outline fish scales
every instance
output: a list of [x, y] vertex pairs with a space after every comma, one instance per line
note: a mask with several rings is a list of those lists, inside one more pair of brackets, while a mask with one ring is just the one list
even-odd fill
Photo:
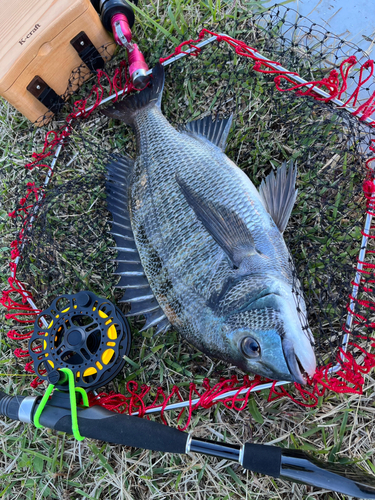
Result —
[[[203, 196], [227, 205], [231, 209], [243, 214], [260, 250], [267, 252], [274, 250], [273, 260], [280, 260], [283, 256], [286, 266], [289, 254], [281, 255], [287, 248], [275, 249], [264, 237], [255, 201], [246, 214], [242, 209], [257, 192], [250, 192], [247, 185], [241, 192], [238, 185], [244, 174], [222, 153], [220, 160], [213, 158], [211, 148], [202, 142], [180, 133], [173, 129], [156, 107], [141, 119], [137, 119], [135, 126], [140, 133], [140, 151], [147, 151], [146, 155], [141, 154], [136, 162], [136, 173], [132, 180], [132, 201], [131, 213], [134, 230], [139, 225], [147, 227], [149, 236], [172, 275], [190, 281], [191, 286], [199, 288], [205, 299], [209, 297], [212, 266], [224, 259], [224, 253], [202, 226], [187, 203], [175, 179], [176, 172], [199, 193]], [[141, 257], [145, 263], [149, 255], [139, 246]], [[227, 186], [226, 199], [221, 196], [223, 184]], [[232, 274], [232, 267], [226, 262], [227, 274]], [[270, 233], [276, 229], [270, 219]], [[184, 247], [181, 252], [180, 238], [184, 241]], [[271, 258], [268, 266], [275, 268]]]
[[[311, 364], [307, 367], [302, 354], [296, 355], [297, 346], [290, 340], [293, 336], [285, 326], [285, 314], [293, 328], [301, 328], [298, 334], [306, 345], [306, 338], [311, 343], [311, 333], [300, 322], [306, 311], [304, 300], [297, 297], [300, 286], [296, 279], [293, 264], [280, 229], [269, 212], [265, 208], [266, 187], [261, 195], [250, 180], [224, 153], [218, 146], [188, 128], [184, 131], [176, 130], [160, 112], [161, 89], [157, 90], [157, 78], [162, 79], [160, 67], [152, 88], [117, 105], [106, 113], [110, 116], [119, 117], [133, 126], [137, 139], [137, 154], [129, 185], [129, 208], [131, 225], [142, 265], [154, 296], [169, 321], [189, 342], [210, 355], [232, 362], [246, 371], [251, 371], [275, 378], [275, 373], [304, 383], [303, 370], [311, 375]], [[233, 225], [233, 250], [230, 237], [226, 237], [225, 232], [230, 232]], [[289, 295], [289, 305], [280, 302], [283, 295]], [[301, 308], [292, 305], [298, 299]], [[253, 351], [260, 360], [253, 360]], [[246, 355], [242, 352], [248, 343]]]
[[[136, 129], [140, 138], [139, 143], [139, 150], [143, 152], [136, 161], [134, 173], [131, 180], [131, 203], [130, 210], [132, 225], [142, 263], [154, 294], [171, 322], [183, 325], [183, 329], [193, 335], [199, 327], [190, 311], [200, 309], [204, 317], [205, 300], [209, 295], [209, 280], [212, 267], [223, 258], [223, 253], [210, 236], [203, 231], [193, 212], [187, 205], [175, 179], [175, 172], [184, 160], [189, 157], [188, 167], [193, 168], [200, 158], [195, 158], [194, 150], [182, 143], [179, 133], [161, 116], [159, 111], [154, 109], [137, 117]], [[163, 273], [159, 265], [155, 265], [155, 254], [163, 264]], [[148, 236], [145, 240], [139, 238], [140, 229]]]

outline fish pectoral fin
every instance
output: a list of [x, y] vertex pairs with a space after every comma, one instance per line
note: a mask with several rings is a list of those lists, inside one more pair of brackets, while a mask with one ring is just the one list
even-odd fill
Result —
[[273, 170], [262, 183], [259, 188], [260, 197], [265, 208], [271, 216], [281, 233], [283, 233], [287, 225], [294, 205], [296, 200], [298, 191], [295, 187], [297, 172], [297, 168], [290, 160], [288, 172], [287, 171], [287, 164], [285, 161], [274, 175]]
[[196, 137], [205, 139], [224, 151], [226, 147], [228, 135], [232, 124], [233, 114], [228, 119], [213, 120], [212, 116], [209, 116], [190, 122], [185, 125], [185, 132]]
[[194, 212], [198, 219], [216, 242], [221, 247], [235, 267], [239, 268], [243, 260], [257, 253], [254, 240], [249, 229], [237, 213], [223, 205], [217, 204], [205, 199], [199, 194], [192, 190], [184, 180], [176, 176], [176, 180], [187, 202]]

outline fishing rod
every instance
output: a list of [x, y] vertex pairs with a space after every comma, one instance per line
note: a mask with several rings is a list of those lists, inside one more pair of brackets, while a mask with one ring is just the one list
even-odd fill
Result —
[[299, 450], [281, 448], [276, 446], [253, 443], [239, 445], [204, 439], [157, 422], [133, 416], [114, 413], [100, 406], [89, 407], [87, 393], [110, 382], [122, 369], [130, 349], [131, 337], [129, 323], [120, 310], [108, 300], [99, 297], [87, 290], [73, 295], [63, 295], [55, 299], [48, 308], [40, 313], [36, 319], [33, 334], [29, 342], [29, 350], [34, 362], [34, 368], [39, 377], [50, 384], [43, 396], [10, 396], [0, 391], [0, 415], [18, 421], [72, 434], [79, 440], [85, 437], [104, 441], [110, 443], [167, 453], [187, 454], [192, 453], [213, 456], [239, 463], [244, 469], [277, 478], [323, 488], [359, 498], [375, 499], [375, 477], [363, 471], [359, 467], [321, 461]]
[[[286, 449], [275, 446], [251, 443], [241, 445], [231, 444], [195, 437], [190, 433], [183, 432], [160, 423], [122, 414], [117, 414], [98, 406], [86, 408], [78, 406], [76, 422], [81, 436], [104, 441], [110, 443], [167, 453], [188, 454], [192, 452], [226, 459], [241, 464], [244, 469], [273, 477], [335, 491], [343, 494], [366, 499], [375, 499], [375, 478], [359, 469], [358, 467], [320, 461], [310, 455], [298, 450]], [[39, 420], [41, 426], [71, 434], [73, 433], [72, 417], [70, 396], [63, 392], [55, 392], [42, 411]], [[40, 404], [40, 396], [9, 396], [0, 391], [0, 415], [26, 423], [33, 423]]]

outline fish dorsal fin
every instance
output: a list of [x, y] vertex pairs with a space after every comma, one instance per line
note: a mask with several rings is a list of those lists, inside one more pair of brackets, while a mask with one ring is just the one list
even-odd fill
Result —
[[161, 106], [162, 95], [164, 86], [164, 67], [159, 63], [153, 68], [152, 75], [152, 80], [150, 85], [139, 92], [128, 97], [122, 101], [116, 103], [112, 106], [102, 110], [103, 114], [111, 118], [118, 119], [131, 126], [134, 122], [135, 117], [138, 111], [145, 107], [153, 104], [160, 108]]
[[111, 161], [106, 165], [107, 173], [107, 178], [110, 184], [112, 182], [114, 185], [118, 183], [121, 185], [128, 185], [128, 178], [133, 168], [134, 164], [134, 160], [128, 156], [113, 155]]
[[190, 122], [185, 125], [185, 131], [191, 135], [200, 137], [205, 139], [224, 151], [226, 147], [228, 135], [232, 124], [233, 114], [228, 118], [213, 121], [213, 117], [209, 116]]
[[126, 290], [120, 303], [129, 303], [132, 307], [126, 316], [137, 316], [144, 315], [147, 319], [142, 331], [158, 325], [157, 333], [167, 330], [170, 326], [169, 322], [155, 298], [143, 269], [131, 226], [128, 208], [128, 191], [130, 174], [135, 163], [130, 157], [114, 156], [112, 160], [107, 166], [107, 181], [106, 185], [107, 199], [107, 207], [113, 217], [111, 233], [116, 242], [117, 256], [115, 260], [117, 267], [114, 274], [121, 276], [120, 282], [115, 287]]
[[178, 177], [175, 178], [188, 204], [194, 211], [198, 219], [220, 247], [221, 247], [235, 267], [239, 268], [245, 259], [257, 253], [254, 241], [250, 231], [244, 222], [237, 213], [223, 205], [217, 204], [205, 199], [197, 193], [192, 190], [185, 181]]
[[270, 214], [282, 234], [284, 232], [289, 220], [293, 207], [295, 203], [298, 191], [295, 187], [297, 172], [297, 168], [290, 160], [288, 172], [287, 171], [287, 163], [283, 162], [282, 166], [277, 170], [276, 175], [272, 171], [262, 183], [259, 188], [259, 193], [263, 204], [269, 214]]

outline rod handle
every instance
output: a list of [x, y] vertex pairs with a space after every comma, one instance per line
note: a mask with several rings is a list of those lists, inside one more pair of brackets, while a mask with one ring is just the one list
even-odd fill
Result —
[[5, 416], [13, 420], [19, 420], [19, 412], [20, 406], [25, 397], [21, 396], [10, 396], [0, 390], [0, 416]]
[[244, 446], [243, 456], [241, 461], [244, 468], [261, 474], [268, 475], [276, 478], [280, 476], [282, 449], [279, 447], [268, 445], [264, 445], [252, 443], [246, 443]]
[[[117, 444], [168, 453], [185, 453], [187, 440], [189, 435], [186, 433], [160, 423], [137, 417], [114, 413], [98, 406], [94, 406], [86, 409], [78, 409], [78, 427], [81, 435], [86, 437]], [[64, 410], [47, 405], [40, 417], [40, 422], [43, 426], [51, 428], [71, 434], [72, 432], [72, 424], [70, 410]]]

